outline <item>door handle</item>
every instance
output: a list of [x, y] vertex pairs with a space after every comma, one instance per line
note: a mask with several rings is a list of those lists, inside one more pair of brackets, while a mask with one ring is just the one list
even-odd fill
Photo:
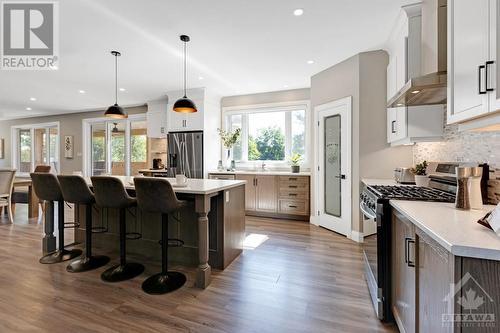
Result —
[[336, 175], [335, 178], [340, 179], [346, 180], [344, 179], [346, 179], [346, 175], [342, 174], [340, 175]]
[[486, 68], [486, 65], [482, 65], [478, 66], [478, 93], [481, 94], [485, 94], [488, 92], [485, 90], [481, 90], [482, 84], [482, 70]]
[[485, 64], [485, 75], [486, 87], [486, 91], [489, 92], [494, 91], [494, 88], [489, 88], [489, 65], [495, 64], [494, 63], [494, 61], [487, 61]]
[[391, 123], [391, 131], [393, 134], [396, 133], [396, 122], [394, 119]]

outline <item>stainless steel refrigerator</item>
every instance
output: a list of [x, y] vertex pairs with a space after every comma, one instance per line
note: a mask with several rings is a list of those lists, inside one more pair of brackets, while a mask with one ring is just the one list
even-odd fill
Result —
[[168, 152], [169, 156], [168, 161], [168, 176], [173, 178], [177, 174], [183, 173], [189, 178], [203, 178], [204, 174], [203, 155], [203, 131], [191, 131], [189, 132], [175, 132], [169, 133], [167, 137], [168, 143]]

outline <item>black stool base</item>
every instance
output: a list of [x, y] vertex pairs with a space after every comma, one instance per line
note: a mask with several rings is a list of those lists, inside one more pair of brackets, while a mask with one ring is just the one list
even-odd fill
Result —
[[183, 274], [178, 272], [168, 271], [167, 275], [160, 273], [154, 275], [150, 277], [143, 282], [142, 287], [143, 291], [149, 294], [163, 294], [171, 292], [176, 290], [180, 288], [184, 285], [186, 281], [186, 276]]
[[106, 256], [92, 256], [90, 257], [85, 257], [81, 259], [77, 260], [73, 262], [67, 266], [66, 270], [71, 273], [76, 273], [88, 271], [93, 270], [106, 265], [110, 260], [110, 258]]
[[101, 280], [108, 282], [118, 282], [128, 280], [138, 276], [143, 273], [144, 269], [145, 269], [143, 265], [136, 263], [127, 263], [124, 265], [117, 265], [110, 268], [101, 274]]
[[38, 261], [42, 264], [53, 264], [62, 262], [70, 260], [80, 256], [82, 253], [82, 251], [78, 249], [74, 249], [70, 250], [62, 249], [64, 250], [58, 250], [43, 257]]

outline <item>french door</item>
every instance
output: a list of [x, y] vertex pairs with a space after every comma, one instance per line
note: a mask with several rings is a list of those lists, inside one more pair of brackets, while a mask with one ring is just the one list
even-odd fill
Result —
[[318, 115], [318, 132], [317, 141], [319, 149], [318, 160], [317, 189], [319, 225], [346, 236], [351, 236], [351, 113], [352, 105], [351, 96], [336, 101], [321, 105], [315, 108]]
[[144, 117], [131, 117], [125, 120], [116, 120], [94, 119], [84, 121], [86, 146], [85, 152], [85, 160], [86, 174], [91, 176], [104, 175], [110, 175], [131, 176], [138, 174], [138, 170], [148, 168], [148, 162], [147, 125]]
[[59, 123], [51, 123], [49, 124], [25, 125], [12, 128], [13, 157], [13, 167], [17, 169], [20, 174], [28, 174], [34, 170], [37, 165], [50, 165], [55, 173], [59, 172]]

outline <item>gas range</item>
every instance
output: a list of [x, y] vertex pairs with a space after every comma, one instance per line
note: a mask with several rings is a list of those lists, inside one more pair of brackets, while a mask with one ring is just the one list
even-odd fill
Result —
[[391, 270], [390, 261], [392, 249], [391, 230], [393, 221], [390, 200], [403, 200], [445, 202], [450, 203], [455, 201], [456, 183], [455, 171], [456, 163], [430, 163], [427, 169], [430, 180], [429, 187], [421, 187], [406, 185], [393, 185], [389, 186], [379, 185], [370, 185], [365, 187], [360, 196], [360, 209], [365, 223], [374, 223], [377, 232], [364, 237], [363, 249], [365, 265], [365, 275], [373, 304], [378, 317], [384, 321], [393, 321], [392, 313], [390, 309], [391, 287]]
[[408, 186], [384, 186], [376, 185], [374, 186], [368, 186], [368, 190], [372, 191], [378, 198], [386, 199], [399, 200], [433, 201], [438, 202], [455, 202], [455, 195], [441, 190], [424, 187]]

